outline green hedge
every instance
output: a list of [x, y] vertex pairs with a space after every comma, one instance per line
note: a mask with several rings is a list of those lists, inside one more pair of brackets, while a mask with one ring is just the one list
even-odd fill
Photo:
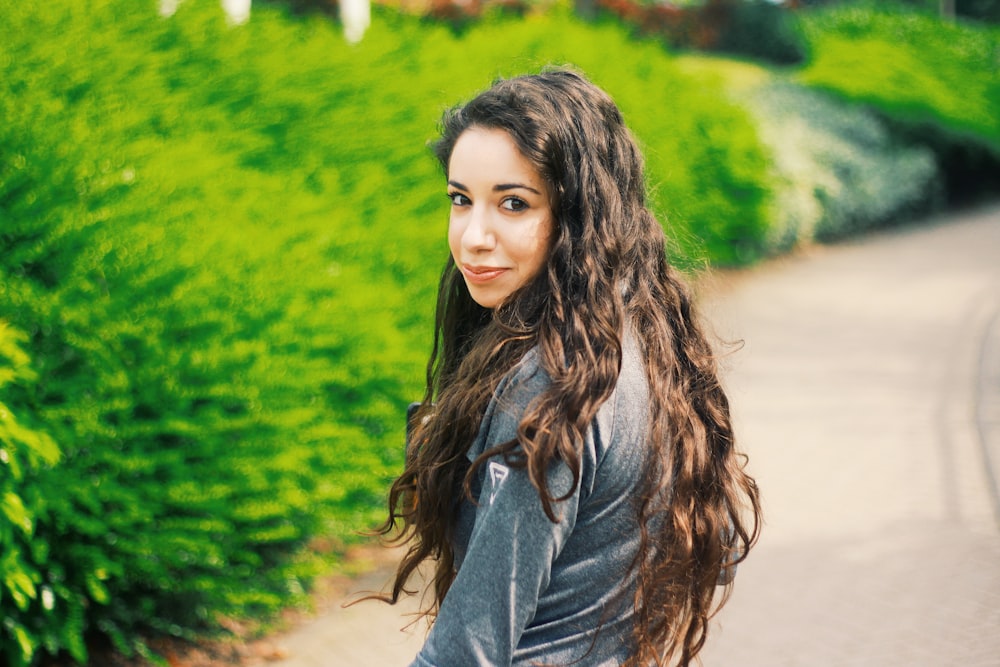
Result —
[[901, 143], [880, 116], [865, 108], [859, 108], [820, 92], [793, 85], [780, 79], [771, 79], [746, 94], [748, 107], [754, 110], [762, 139], [772, 148], [772, 168], [776, 176], [776, 197], [769, 234], [770, 246], [780, 252], [802, 242], [830, 240], [895, 223], [908, 221], [939, 208], [945, 196], [942, 176], [932, 150], [921, 146]]
[[47, 561], [34, 563], [34, 586], [56, 590], [52, 622], [35, 608], [4, 608], [5, 627], [24, 627], [34, 656], [64, 652], [82, 661], [85, 634], [102, 634], [127, 653], [142, 648], [143, 633], [189, 636], [217, 627], [219, 615], [266, 615], [302, 595], [316, 567], [309, 544], [316, 535], [342, 543], [378, 520], [387, 483], [401, 463], [404, 405], [420, 394], [436, 277], [444, 261], [447, 206], [440, 173], [425, 145], [444, 106], [472, 93], [498, 74], [515, 74], [551, 62], [575, 62], [616, 95], [648, 151], [651, 183], [683, 264], [748, 262], [763, 253], [767, 205], [766, 160], [747, 114], [676, 70], [655, 44], [635, 43], [615, 24], [586, 26], [564, 15], [484, 23], [460, 35], [383, 11], [360, 46], [345, 45], [336, 26], [320, 18], [293, 18], [274, 7], [256, 11], [249, 25], [229, 29], [215, 0], [187, 0], [169, 21], [157, 16], [155, 2], [54, 0], [47, 3], [0, 2], [0, 113], [0, 315], [22, 331], [39, 377], [10, 398], [10, 409], [49, 432], [65, 453], [59, 464], [38, 470], [34, 483], [47, 503], [29, 540], [47, 550]]
[[995, 153], [1000, 153], [1000, 60], [1000, 27], [976, 24], [942, 22], [935, 14], [907, 9], [894, 2], [857, 2], [803, 13], [803, 27], [811, 44], [812, 59], [799, 78], [807, 85], [834, 92], [848, 99], [869, 104], [888, 115], [914, 123], [928, 123], [988, 143]]
[[[40, 645], [65, 647], [78, 659], [83, 659], [82, 635], [85, 599], [57, 578], [44, 576], [53, 557], [52, 546], [39, 531], [49, 515], [47, 497], [37, 482], [38, 475], [59, 461], [60, 449], [44, 431], [22, 422], [7, 404], [6, 397], [27, 391], [38, 381], [23, 346], [26, 336], [0, 320], [0, 620], [0, 663], [14, 667], [30, 664]], [[99, 573], [91, 571], [89, 575], [96, 590], [101, 587]]]

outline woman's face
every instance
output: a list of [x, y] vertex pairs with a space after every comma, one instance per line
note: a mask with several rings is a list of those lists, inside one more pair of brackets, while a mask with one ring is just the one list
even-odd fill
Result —
[[522, 154], [506, 130], [470, 128], [460, 135], [452, 151], [448, 166], [448, 193], [452, 202], [448, 234], [451, 253], [464, 278], [473, 300], [485, 308], [492, 309], [538, 274], [547, 260], [553, 228], [550, 191], [546, 182]]

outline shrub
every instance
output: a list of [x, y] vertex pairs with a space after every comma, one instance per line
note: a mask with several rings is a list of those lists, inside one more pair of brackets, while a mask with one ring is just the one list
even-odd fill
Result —
[[802, 13], [803, 24], [814, 57], [801, 74], [800, 80], [808, 85], [830, 91], [847, 99], [872, 105], [899, 122], [931, 125], [984, 144], [995, 153], [1000, 151], [1000, 79], [997, 75], [997, 45], [1000, 40], [1000, 27], [943, 22], [935, 15], [907, 10], [894, 3], [870, 3], [855, 3]]
[[934, 152], [921, 143], [903, 135], [878, 112], [794, 83], [793, 74], [779, 73], [751, 63], [690, 54], [676, 59], [680, 68], [691, 76], [720, 87], [751, 111], [758, 135], [769, 151], [767, 170], [773, 177], [774, 197], [771, 201], [766, 248], [776, 254], [800, 243], [842, 237], [852, 233], [902, 221], [930, 211], [942, 203], [946, 180], [937, 165]]
[[773, 248], [782, 250], [800, 241], [827, 240], [913, 218], [934, 209], [941, 203], [944, 187], [933, 152], [916, 144], [901, 144], [877, 114], [821, 93], [775, 80], [754, 89], [747, 97], [751, 107], [755, 109], [762, 139], [771, 147], [779, 183], [770, 237]]
[[[3, 82], [6, 125], [0, 143], [9, 159], [0, 191], [4, 253], [0, 258], [4, 313], [27, 332], [40, 377], [31, 397], [39, 417], [65, 447], [64, 464], [39, 476], [50, 519], [33, 537], [52, 546], [46, 572], [89, 603], [81, 627], [108, 636], [127, 652], [140, 631], [184, 635], [214, 625], [219, 614], [267, 613], [302, 593], [305, 571], [296, 550], [332, 520], [341, 538], [370, 522], [390, 465], [399, 459], [382, 430], [405, 400], [395, 385], [391, 352], [378, 370], [357, 352], [366, 335], [378, 347], [386, 338], [357, 291], [358, 262], [346, 256], [351, 239], [303, 235], [295, 217], [337, 225], [336, 202], [320, 201], [308, 167], [295, 175], [303, 192], [291, 202], [282, 196], [288, 180], [262, 177], [254, 162], [283, 156], [263, 151], [268, 135], [225, 131], [245, 94], [254, 94], [254, 81], [239, 75], [210, 78], [202, 87], [188, 85], [219, 65], [210, 43], [225, 36], [223, 19], [194, 6], [183, 14], [189, 25], [159, 21], [150, 7], [97, 2], [84, 13], [67, 3], [47, 10], [4, 6], [4, 21], [31, 23], [4, 47], [20, 53]], [[73, 58], [66, 58], [64, 41], [29, 43], [37, 29], [80, 45]], [[296, 101], [287, 97], [267, 109], [264, 130], [281, 131], [272, 121]], [[79, 661], [81, 648], [61, 639], [43, 644], [51, 654], [66, 649]], [[202, 107], [196, 120], [176, 113], [188, 105]]]
[[994, 196], [1000, 185], [1000, 79], [996, 74], [996, 57], [1000, 36], [1000, 29], [982, 25], [942, 22], [934, 12], [923, 13], [892, 4], [855, 3], [804, 14], [804, 23], [817, 56], [801, 74], [800, 81], [876, 110], [898, 141], [932, 150], [941, 174], [942, 189], [950, 204], [962, 204]]
[[[11, 667], [29, 665], [41, 646], [60, 646], [68, 648], [75, 659], [84, 660], [83, 639], [84, 599], [71, 589], [48, 567], [52, 546], [38, 531], [48, 516], [46, 496], [38, 486], [36, 476], [44, 469], [55, 465], [60, 457], [59, 448], [45, 432], [30, 426], [15, 415], [4, 397], [28, 390], [37, 378], [22, 347], [26, 336], [0, 321], [0, 466], [0, 619], [0, 662]], [[100, 587], [97, 572], [89, 572], [95, 587]]]

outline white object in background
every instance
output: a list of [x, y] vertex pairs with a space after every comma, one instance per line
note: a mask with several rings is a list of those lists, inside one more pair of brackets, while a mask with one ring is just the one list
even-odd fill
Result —
[[222, 6], [226, 13], [228, 22], [232, 25], [240, 25], [245, 23], [249, 20], [251, 11], [251, 0], [221, 0]]
[[350, 43], [355, 44], [360, 42], [371, 21], [370, 0], [340, 0], [339, 6], [345, 39]]
[[[230, 25], [240, 25], [245, 23], [249, 20], [252, 0], [221, 0], [221, 4]], [[159, 0], [159, 12], [162, 17], [170, 17], [175, 14], [182, 0]]]
[[180, 0], [160, 0], [159, 5], [159, 14], [163, 17], [170, 17], [175, 14], [180, 3]]

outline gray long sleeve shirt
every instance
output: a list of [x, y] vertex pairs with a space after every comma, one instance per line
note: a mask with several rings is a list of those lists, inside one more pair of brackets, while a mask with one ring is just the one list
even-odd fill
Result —
[[[473, 489], [478, 505], [465, 500], [459, 510], [455, 542], [457, 573], [427, 640], [410, 667], [450, 667], [575, 664], [584, 667], [619, 666], [631, 652], [632, 609], [635, 580], [629, 569], [640, 544], [634, 501], [647, 447], [648, 386], [642, 362], [634, 343], [626, 338], [622, 368], [615, 391], [599, 410], [586, 435], [582, 448], [580, 483], [569, 498], [554, 505], [559, 521], [550, 522], [525, 469], [510, 467], [498, 456], [480, 467]], [[470, 462], [487, 449], [514, 438], [527, 404], [551, 383], [532, 350], [499, 385], [485, 413], [478, 436], [468, 451]], [[572, 487], [572, 475], [565, 465], [557, 462], [550, 471], [548, 485], [553, 497], [564, 495]]]

